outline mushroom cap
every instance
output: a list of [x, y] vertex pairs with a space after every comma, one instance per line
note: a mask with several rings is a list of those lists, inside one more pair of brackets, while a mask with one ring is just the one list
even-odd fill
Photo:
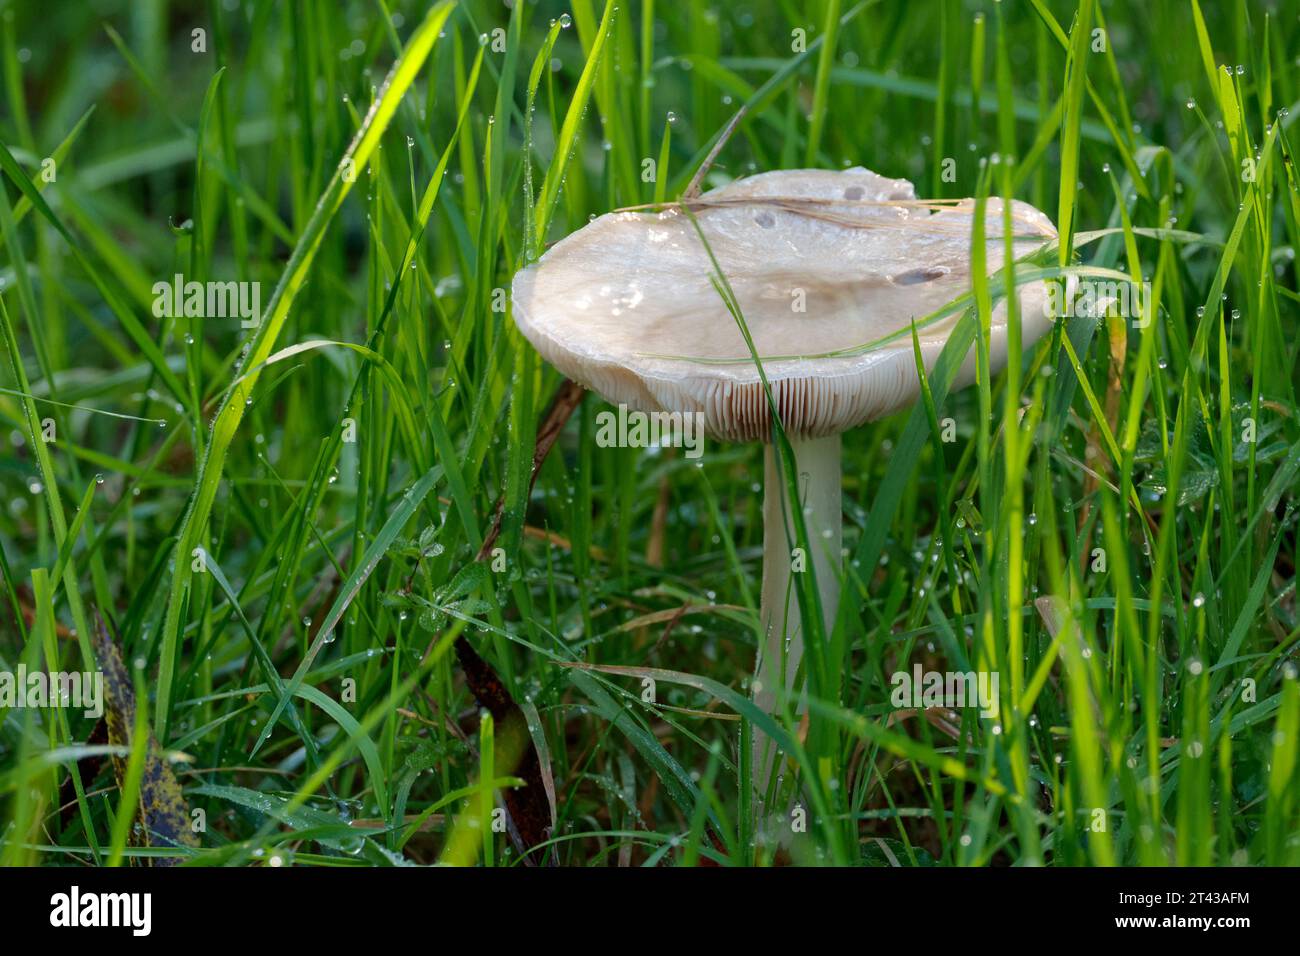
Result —
[[[911, 404], [920, 393], [909, 326], [971, 290], [971, 235], [974, 200], [918, 202], [911, 183], [858, 168], [842, 170], [787, 170], [754, 175], [703, 194], [691, 209], [735, 295], [788, 435], [814, 437], [837, 433]], [[689, 217], [677, 207], [660, 212], [616, 212], [603, 215], [562, 240], [513, 278], [513, 317], [524, 335], [559, 371], [611, 401], [642, 412], [699, 412], [708, 435], [721, 440], [767, 440], [770, 416], [758, 369], [737, 323], [712, 282], [713, 265]], [[1027, 203], [1012, 202], [1015, 257], [1026, 255], [1057, 236], [1049, 218]], [[1052, 325], [1045, 282], [1018, 286], [1023, 345], [1028, 348]], [[991, 276], [1004, 262], [1002, 201], [991, 198], [986, 203], [986, 268]], [[961, 311], [917, 329], [923, 360], [932, 369]], [[989, 350], [991, 367], [1000, 368], [1007, 356], [1007, 312], [1005, 298], [993, 310]], [[958, 386], [974, 381], [973, 347], [959, 373]], [[860, 348], [900, 331], [904, 334], [866, 350]]]

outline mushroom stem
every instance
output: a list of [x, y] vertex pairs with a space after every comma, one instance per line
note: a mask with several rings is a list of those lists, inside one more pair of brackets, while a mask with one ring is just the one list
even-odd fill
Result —
[[[795, 457], [799, 506], [803, 508], [811, 553], [797, 558], [793, 514], [774, 446], [765, 444], [764, 544], [760, 619], [764, 638], [756, 668], [757, 684], [754, 696], [756, 705], [769, 713], [775, 710], [778, 686], [791, 691], [804, 648], [799, 602], [793, 576], [799, 569], [815, 571], [827, 633], [832, 629], [839, 600], [839, 563], [842, 535], [841, 439], [839, 433], [821, 438], [790, 438]], [[764, 733], [754, 732], [753, 787], [759, 796], [766, 792], [776, 755], [776, 746]], [[801, 698], [798, 710], [805, 708]]]

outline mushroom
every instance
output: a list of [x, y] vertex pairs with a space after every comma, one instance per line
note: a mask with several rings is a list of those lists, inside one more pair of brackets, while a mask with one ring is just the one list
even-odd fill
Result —
[[[769, 406], [753, 355], [757, 352], [794, 456], [811, 557], [827, 632], [836, 618], [841, 568], [841, 432], [912, 404], [920, 392], [910, 326], [970, 291], [973, 200], [918, 202], [911, 184], [857, 167], [840, 171], [798, 170], [771, 172], [740, 179], [688, 202], [658, 212], [622, 211], [606, 214], [562, 240], [513, 279], [513, 313], [521, 332], [558, 370], [612, 402], [640, 412], [701, 413], [706, 434], [718, 440], [766, 443], [761, 624], [766, 643], [760, 648], [754, 687], [756, 704], [771, 713], [780, 686], [790, 693], [803, 650], [799, 605], [792, 579], [791, 505], [773, 445]], [[1018, 286], [1023, 344], [1028, 347], [1051, 326], [1046, 284], [1036, 281]], [[1056, 237], [1050, 219], [1030, 205], [1016, 201], [1012, 208], [1016, 258]], [[931, 369], [959, 318], [960, 311], [917, 328], [922, 361]], [[986, 204], [987, 268], [990, 275], [1003, 266], [1002, 202], [991, 198]], [[712, 280], [713, 270], [701, 232], [732, 292], [754, 343], [752, 352]], [[994, 308], [989, 345], [990, 367], [1000, 368], [1007, 356], [1006, 301]], [[974, 381], [974, 349], [959, 371], [958, 386]], [[755, 784], [768, 778], [770, 754], [754, 760]]]

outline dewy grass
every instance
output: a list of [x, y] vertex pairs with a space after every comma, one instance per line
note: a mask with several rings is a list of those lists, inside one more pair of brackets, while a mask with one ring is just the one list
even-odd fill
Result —
[[[1296, 611], [1300, 190], [1294, 157], [1300, 20], [1246, 4], [1061, 2], [732, 4], [439, 2], [243, 4], [45, 5], [19, 0], [0, 21], [0, 483], [0, 671], [73, 671], [92, 666], [95, 612], [109, 621], [138, 692], [133, 748], [112, 747], [80, 709], [0, 708], [0, 864], [367, 864], [760, 865], [1300, 865], [1300, 612]], [[1016, 198], [1051, 212], [1061, 237], [1034, 256], [983, 269], [964, 295], [883, 338], [823, 356], [842, 359], [953, 327], [913, 409], [843, 436], [838, 607], [786, 706], [764, 711], [751, 698], [762, 605], [762, 448], [708, 441], [703, 456], [597, 442], [598, 395], [550, 414], [562, 379], [515, 328], [512, 277], [594, 216], [648, 205], [691, 216], [709, 202], [684, 193], [722, 142], [701, 188], [780, 168], [861, 166], [914, 182], [933, 207]], [[173, 763], [199, 848], [169, 848], [137, 832], [145, 719]], [[991, 315], [1027, 282], [1055, 283], [1069, 308], [1036, 343], [1010, 317], [1011, 361], [1000, 372], [987, 355]], [[178, 275], [205, 288], [264, 292], [256, 328], [203, 309], [155, 315], [152, 289]], [[752, 329], [744, 291], [702, 249], [699, 275], [716, 274], [718, 320]], [[924, 688], [997, 673], [993, 716]], [[751, 737], [775, 739], [791, 759], [756, 800]], [[529, 855], [515, 842], [503, 795], [544, 835]], [[699, 357], [709, 373], [793, 356]], [[794, 582], [811, 610], [820, 599], [821, 574]], [[791, 456], [780, 455], [791, 500], [802, 486]], [[965, 356], [975, 355], [973, 388], [955, 388]], [[643, 353], [666, 360], [682, 350], [648, 340]], [[812, 544], [796, 509], [792, 544]]]

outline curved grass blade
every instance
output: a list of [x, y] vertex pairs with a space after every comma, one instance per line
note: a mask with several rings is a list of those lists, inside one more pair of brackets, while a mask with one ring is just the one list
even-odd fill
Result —
[[331, 636], [343, 614], [406, 524], [443, 474], [443, 466], [437, 465], [428, 471], [418, 482], [405, 492], [399, 504], [371, 543], [361, 562], [340, 588], [336, 599], [317, 632], [307, 653], [282, 693], [249, 755], [255, 756], [269, 736], [291, 696], [296, 693], [322, 647], [331, 640]]
[[[260, 365], [271, 353], [297, 294], [304, 284], [325, 232], [355, 179], [344, 170], [363, 168], [372, 155], [404, 96], [427, 58], [455, 4], [453, 0], [443, 0], [431, 8], [394, 65], [307, 224], [268, 306], [268, 314], [250, 343], [248, 365]], [[199, 544], [214, 503], [228, 451], [256, 382], [255, 374], [241, 380], [229, 389], [212, 425], [207, 451], [199, 468], [198, 485], [183, 520], [162, 634], [155, 726], [160, 739], [165, 739], [168, 726], [177, 647], [181, 639], [181, 616], [192, 571], [187, 556]], [[264, 730], [259, 746], [269, 728], [276, 722], [273, 718]], [[283, 697], [276, 714], [286, 702]]]

